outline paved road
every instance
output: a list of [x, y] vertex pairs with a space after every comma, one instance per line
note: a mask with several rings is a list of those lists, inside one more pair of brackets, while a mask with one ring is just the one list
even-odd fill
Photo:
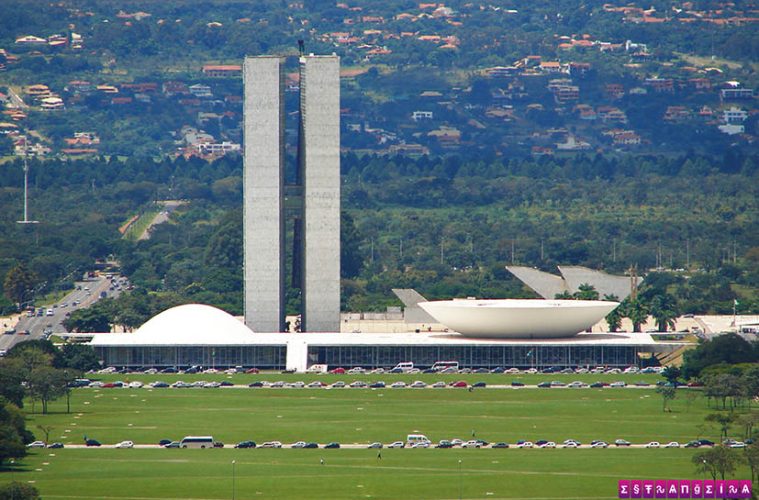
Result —
[[[647, 444], [632, 444], [628, 446], [616, 446], [612, 444], [604, 449], [657, 449], [666, 448], [666, 443], [662, 443], [658, 448], [652, 448], [647, 446]], [[115, 444], [104, 444], [99, 447], [87, 446], [83, 444], [65, 444], [65, 448], [80, 449], [111, 449], [115, 447]], [[340, 443], [340, 449], [368, 449], [368, 443]], [[156, 449], [165, 448], [157, 444], [134, 444], [133, 449]], [[569, 447], [565, 448], [562, 444], [557, 443], [555, 449], [593, 449], [593, 445], [583, 444], [576, 447]], [[509, 444], [509, 449], [534, 449], [538, 450], [544, 449], [536, 446], [530, 448], [520, 448], [514, 444]], [[295, 448], [290, 444], [282, 444], [281, 449], [303, 449], [301, 448]], [[223, 448], [234, 448], [235, 444], [225, 444]], [[481, 449], [493, 449], [491, 445], [481, 447]], [[324, 449], [325, 443], [319, 443], [319, 449]], [[426, 449], [434, 449], [434, 444]], [[449, 449], [461, 448], [461, 446], [457, 446]], [[383, 449], [388, 449], [387, 445], [384, 445]], [[255, 449], [269, 449], [259, 447]], [[679, 446], [676, 448], [684, 448], [684, 446]], [[403, 449], [414, 449], [409, 447]]]
[[[111, 281], [102, 276], [85, 281], [77, 282], [75, 289], [58, 302], [45, 310], [52, 309], [52, 316], [47, 316], [47, 311], [41, 317], [36, 314], [31, 318], [24, 314], [15, 327], [16, 333], [12, 335], [4, 334], [0, 336], [0, 351], [9, 349], [19, 342], [44, 338], [44, 331], [49, 328], [54, 334], [67, 332], [61, 323], [66, 319], [66, 314], [91, 305], [100, 299], [101, 292], [105, 292], [109, 296], [113, 297], [118, 296], [119, 290], [110, 291]], [[21, 334], [28, 329], [29, 335]], [[77, 306], [72, 305], [76, 301], [80, 302]]]
[[9, 87], [8, 88], [9, 95], [12, 105], [15, 107], [19, 109], [27, 109], [28, 107], [18, 95]]
[[167, 201], [158, 202], [163, 205], [163, 210], [154, 216], [152, 221], [139, 237], [138, 240], [146, 240], [150, 238], [152, 228], [157, 225], [164, 223], [168, 221], [172, 212], [185, 203], [185, 202], [178, 200], [167, 200]]

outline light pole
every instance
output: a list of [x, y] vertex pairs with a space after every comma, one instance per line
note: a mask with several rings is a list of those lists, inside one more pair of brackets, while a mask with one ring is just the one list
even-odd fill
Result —
[[234, 459], [232, 462], [232, 500], [235, 500], [235, 468], [236, 462]]
[[463, 499], [462, 498], [463, 485], [462, 482], [462, 476], [461, 469], [462, 461], [460, 458], [458, 461], [459, 482], [459, 500]]

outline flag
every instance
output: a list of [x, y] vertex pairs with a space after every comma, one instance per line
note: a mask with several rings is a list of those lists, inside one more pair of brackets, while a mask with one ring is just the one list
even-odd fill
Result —
[[738, 306], [739, 304], [738, 300], [736, 299], [734, 299], [734, 306]]
[[533, 351], [531, 350], [529, 351], [528, 351], [526, 355], [527, 357], [531, 357], [533, 353]]

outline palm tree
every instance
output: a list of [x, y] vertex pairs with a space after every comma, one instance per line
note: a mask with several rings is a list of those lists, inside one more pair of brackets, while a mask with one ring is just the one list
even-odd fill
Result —
[[637, 298], [633, 300], [629, 300], [626, 309], [627, 315], [633, 323], [633, 332], [641, 332], [641, 325], [648, 319], [648, 308], [641, 300]]
[[671, 328], [673, 331], [675, 328], [675, 319], [679, 316], [676, 300], [673, 296], [667, 293], [656, 295], [651, 301], [650, 307], [651, 315], [655, 318], [658, 330], [664, 332]]
[[599, 294], [593, 285], [585, 283], [579, 285], [578, 291], [573, 294], [574, 298], [581, 300], [599, 300]]
[[[621, 304], [609, 313], [605, 318], [610, 332], [617, 332], [621, 328], [622, 320], [624, 316], [624, 309]], [[604, 300], [617, 302], [619, 300], [616, 295], [612, 294], [613, 295], [604, 295]]]

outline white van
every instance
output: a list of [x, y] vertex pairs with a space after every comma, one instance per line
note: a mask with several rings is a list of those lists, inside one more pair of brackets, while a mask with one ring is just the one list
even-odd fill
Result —
[[418, 443], [432, 443], [425, 435], [419, 434], [409, 434], [407, 437], [407, 444], [409, 447], [413, 446]]
[[212, 436], [186, 436], [181, 440], [180, 445], [181, 448], [213, 448], [214, 441]]
[[413, 369], [414, 367], [414, 363], [412, 362], [400, 362], [391, 370], [400, 370], [403, 372], [407, 372]]

